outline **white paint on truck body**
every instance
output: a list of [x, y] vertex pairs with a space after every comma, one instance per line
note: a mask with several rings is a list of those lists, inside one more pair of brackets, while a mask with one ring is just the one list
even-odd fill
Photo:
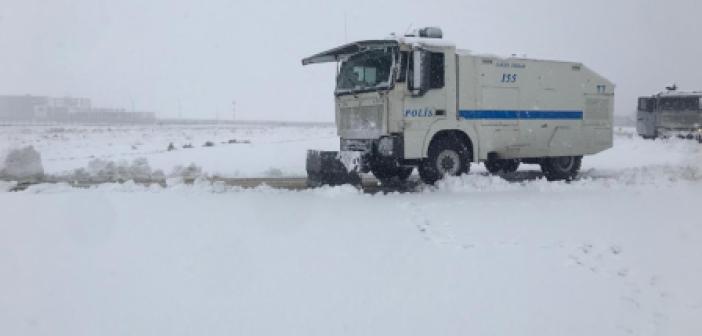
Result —
[[[612, 147], [613, 128], [614, 84], [580, 63], [474, 54], [464, 50], [457, 50], [453, 44], [437, 39], [415, 38], [398, 38], [393, 40], [355, 42], [303, 60], [303, 64], [331, 61], [344, 61], [356, 53], [372, 49], [376, 45], [382, 48], [396, 48], [396, 58], [393, 62], [391, 86], [373, 91], [350, 94], [338, 94], [335, 100], [338, 135], [343, 139], [378, 139], [392, 134], [402, 136], [404, 146], [403, 159], [426, 159], [432, 138], [440, 131], [457, 130], [467, 134], [473, 148], [473, 161], [486, 161], [490, 152], [500, 158], [534, 158], [556, 156], [572, 156], [594, 154]], [[409, 86], [412, 68], [399, 60], [404, 52], [410, 59], [415, 49], [443, 55], [443, 87], [429, 89], [419, 94]], [[404, 81], [399, 80], [404, 71]]]

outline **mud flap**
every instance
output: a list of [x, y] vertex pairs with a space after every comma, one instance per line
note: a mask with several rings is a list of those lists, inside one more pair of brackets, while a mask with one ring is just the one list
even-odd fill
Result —
[[308, 150], [306, 163], [307, 179], [307, 185], [311, 187], [318, 187], [324, 185], [329, 185], [333, 186], [346, 184], [361, 185], [361, 180], [360, 175], [355, 171], [349, 172], [339, 157], [339, 152], [333, 151], [326, 151]]

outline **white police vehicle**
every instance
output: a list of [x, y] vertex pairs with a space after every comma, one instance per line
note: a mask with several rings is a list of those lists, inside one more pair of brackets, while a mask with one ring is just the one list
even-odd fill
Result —
[[307, 163], [308, 177], [317, 183], [344, 183], [346, 167], [361, 173], [371, 172], [382, 181], [408, 178], [414, 167], [418, 168], [421, 179], [430, 184], [447, 175], [460, 175], [468, 172], [471, 163], [484, 162], [491, 173], [516, 171], [521, 162], [539, 164], [548, 180], [571, 179], [578, 173], [583, 155], [594, 154], [612, 147], [612, 125], [614, 86], [611, 82], [579, 63], [477, 54], [457, 48], [443, 39], [439, 28], [423, 28], [411, 35], [385, 39], [354, 42], [305, 58], [302, 65], [327, 62], [339, 62], [335, 95], [336, 124], [340, 138], [340, 152], [309, 151]]

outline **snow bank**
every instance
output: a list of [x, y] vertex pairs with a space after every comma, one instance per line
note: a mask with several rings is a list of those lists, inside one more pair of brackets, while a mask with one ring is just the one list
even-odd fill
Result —
[[509, 181], [499, 176], [480, 174], [472, 174], [459, 177], [452, 177], [446, 178], [436, 183], [435, 187], [426, 188], [424, 192], [432, 192], [436, 191], [469, 193], [484, 192], [531, 191], [544, 192], [582, 190], [599, 190], [628, 189], [633, 187], [646, 188], [668, 188], [677, 186], [702, 183], [702, 167], [696, 166], [678, 166], [658, 165], [623, 169], [615, 171], [601, 171], [593, 169], [582, 173], [577, 180], [568, 182], [564, 181], [548, 181], [544, 178], [526, 179], [519, 181]]
[[17, 183], [13, 181], [0, 181], [0, 192], [5, 192], [9, 191], [17, 185]]
[[44, 170], [40, 153], [31, 146], [28, 146], [23, 148], [8, 150], [4, 154], [0, 153], [0, 177], [2, 178], [20, 180], [29, 180], [42, 178], [44, 174]]
[[197, 179], [209, 176], [201, 169], [201, 167], [193, 163], [185, 166], [179, 165], [175, 166], [170, 173], [166, 175], [161, 169], [153, 169], [146, 158], [137, 158], [130, 162], [125, 160], [114, 161], [99, 159], [95, 159], [89, 162], [87, 167], [77, 169], [68, 174], [54, 175], [58, 178], [68, 178], [78, 180], [119, 181], [128, 181], [133, 180], [140, 181], [149, 180], [154, 181], [170, 179]]
[[191, 165], [183, 166], [179, 165], [175, 167], [169, 175], [169, 178], [178, 178], [191, 179], [195, 179], [207, 176], [207, 175], [203, 173], [202, 168], [194, 163], [189, 164]]
[[129, 163], [127, 160], [113, 161], [99, 159], [95, 159], [89, 162], [87, 167], [74, 170], [70, 177], [78, 180], [85, 179], [90, 179], [114, 181], [123, 180], [121, 181], [132, 180], [161, 180], [165, 178], [164, 173], [160, 170], [154, 170], [150, 167], [147, 158], [138, 158]]

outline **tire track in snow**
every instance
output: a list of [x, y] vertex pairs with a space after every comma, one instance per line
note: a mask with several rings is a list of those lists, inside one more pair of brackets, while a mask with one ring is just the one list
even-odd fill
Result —
[[[633, 315], [633, 325], [621, 324], [617, 325], [618, 329], [628, 334], [634, 334], [649, 333], [658, 334], [664, 331], [669, 318], [666, 312], [660, 308], [667, 306], [668, 291], [661, 284], [661, 278], [656, 275], [644, 275], [626, 266], [622, 258], [624, 251], [622, 247], [616, 244], [602, 246], [591, 243], [583, 243], [573, 248], [568, 255], [571, 265], [580, 268], [595, 277], [605, 277], [612, 280], [617, 284], [621, 284], [627, 289], [627, 293], [622, 294], [619, 299], [622, 304], [631, 308], [626, 311]], [[641, 330], [644, 326], [638, 323], [642, 317], [647, 321], [651, 330]]]

